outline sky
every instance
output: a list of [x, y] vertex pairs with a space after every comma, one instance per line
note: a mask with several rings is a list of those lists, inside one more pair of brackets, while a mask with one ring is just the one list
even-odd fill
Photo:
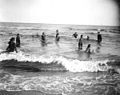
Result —
[[42, 23], [61, 24], [69, 24], [86, 25], [107, 25], [114, 26], [119, 25], [119, 9], [115, 1], [113, 0], [0, 0], [0, 22], [19, 22], [38, 23]]

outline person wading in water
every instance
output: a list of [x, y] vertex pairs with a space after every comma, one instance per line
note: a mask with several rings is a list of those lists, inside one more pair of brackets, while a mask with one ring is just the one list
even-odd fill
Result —
[[7, 53], [12, 52], [16, 51], [17, 54], [17, 52], [16, 45], [14, 41], [15, 41], [15, 38], [13, 36], [8, 43], [9, 44], [6, 50], [6, 52], [9, 52]]

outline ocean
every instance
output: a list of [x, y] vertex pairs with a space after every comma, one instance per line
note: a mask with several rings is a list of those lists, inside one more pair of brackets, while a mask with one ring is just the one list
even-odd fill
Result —
[[[9, 92], [13, 91], [39, 91], [45, 94], [42, 95], [49, 95], [47, 94], [56, 95], [120, 95], [120, 27], [114, 26], [101, 26], [79, 25], [46, 24], [32, 23], [20, 23], [0, 22], [0, 52], [1, 52], [7, 49], [9, 39], [12, 37], [16, 37], [16, 34], [19, 33], [21, 40], [21, 47], [17, 49], [18, 53], [12, 52], [14, 53], [0, 53], [0, 90]], [[81, 34], [83, 37], [83, 49], [78, 51], [78, 40]], [[101, 34], [103, 39], [100, 45], [97, 42], [97, 32], [102, 28]], [[43, 31], [46, 35], [46, 45], [42, 45], [40, 37]], [[90, 54], [84, 52], [88, 44], [91, 44], [92, 53]], [[60, 37], [60, 41], [58, 42], [55, 41], [56, 30], [59, 30]], [[76, 32], [77, 32], [79, 36], [77, 39], [71, 35]], [[86, 40], [86, 36], [90, 36], [90, 41]]]

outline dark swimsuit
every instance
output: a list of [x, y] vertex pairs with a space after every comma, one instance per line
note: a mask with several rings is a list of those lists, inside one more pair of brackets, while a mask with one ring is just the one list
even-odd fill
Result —
[[101, 42], [102, 40], [102, 38], [101, 34], [98, 34], [98, 42]]
[[16, 37], [16, 47], [20, 47], [20, 37]]
[[8, 52], [14, 52], [16, 47], [16, 44], [13, 42], [9, 42], [9, 45], [6, 50]]

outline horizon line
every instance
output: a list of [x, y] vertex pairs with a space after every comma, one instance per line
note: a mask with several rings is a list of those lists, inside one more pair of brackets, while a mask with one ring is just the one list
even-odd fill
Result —
[[60, 24], [54, 23], [56, 24], [50, 23], [46, 23], [34, 22], [23, 22], [11, 21], [13, 22], [7, 21], [0, 21], [0, 23], [24, 23], [28, 24], [26, 23], [33, 24], [43, 24], [56, 25], [70, 25], [83, 26], [103, 26], [112, 27], [110, 26], [115, 27], [120, 27], [120, 25], [100, 25], [96, 24], [98, 25], [93, 25], [81, 24]]

